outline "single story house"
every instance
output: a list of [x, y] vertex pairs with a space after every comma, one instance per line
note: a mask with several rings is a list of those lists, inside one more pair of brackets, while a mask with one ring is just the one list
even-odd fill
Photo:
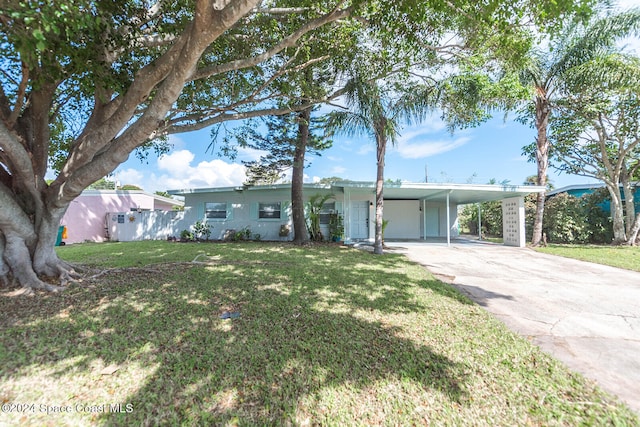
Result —
[[[530, 186], [419, 183], [384, 183], [384, 218], [389, 221], [385, 231], [385, 239], [407, 239], [450, 238], [458, 235], [458, 205], [498, 200], [506, 200], [503, 204], [505, 233], [505, 243], [524, 247], [524, 196], [531, 193], [544, 191], [544, 187]], [[248, 229], [252, 235], [259, 234], [262, 240], [289, 240], [293, 239], [290, 203], [290, 184], [245, 187], [229, 187], [170, 190], [168, 194], [184, 196], [185, 202], [185, 213], [182, 225], [203, 221], [212, 227], [212, 238], [221, 239], [229, 229], [237, 230]], [[323, 207], [320, 217], [323, 234], [328, 236], [328, 214], [337, 213], [343, 218], [345, 242], [374, 240], [375, 198], [375, 183], [343, 181], [328, 185], [314, 184], [304, 184], [305, 200], [316, 194], [332, 196]]]
[[102, 242], [108, 239], [107, 227], [108, 223], [108, 213], [115, 212], [171, 211], [176, 206], [184, 206], [183, 202], [154, 194], [149, 193], [139, 190], [84, 190], [70, 205], [60, 223], [67, 227], [67, 237], [64, 243], [78, 243], [86, 241]]
[[[566, 186], [558, 189], [555, 189], [546, 193], [547, 199], [561, 193], [566, 193], [572, 196], [579, 198], [584, 195], [593, 193], [596, 189], [602, 189], [606, 188], [605, 183], [592, 183], [588, 184], [578, 184]], [[640, 212], [640, 183], [634, 183], [634, 204], [636, 212]], [[600, 205], [605, 212], [610, 213], [610, 199], [608, 196], [604, 202]], [[625, 195], [621, 188], [622, 201], [625, 202]]]

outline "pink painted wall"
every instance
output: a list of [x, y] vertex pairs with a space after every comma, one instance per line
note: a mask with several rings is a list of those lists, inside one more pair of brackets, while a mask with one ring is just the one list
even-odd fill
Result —
[[172, 203], [168, 200], [142, 191], [128, 190], [87, 190], [71, 203], [60, 224], [67, 226], [68, 237], [64, 240], [67, 244], [88, 241], [100, 242], [105, 240], [105, 217], [108, 212], [127, 212], [133, 209], [150, 210], [171, 210], [173, 205], [179, 204], [179, 202]]

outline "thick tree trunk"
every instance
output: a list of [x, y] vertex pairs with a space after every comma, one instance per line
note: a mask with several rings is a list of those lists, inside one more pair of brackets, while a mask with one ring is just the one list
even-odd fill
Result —
[[626, 229], [624, 219], [624, 213], [621, 194], [619, 187], [616, 185], [612, 186], [607, 184], [607, 188], [611, 197], [611, 202], [610, 207], [612, 219], [613, 231], [613, 239], [612, 243], [616, 245], [624, 244], [627, 240]]
[[635, 212], [634, 189], [631, 184], [625, 171], [624, 170], [621, 177], [624, 197], [625, 212], [626, 218], [626, 232], [629, 236], [634, 225], [634, 220], [636, 216]]
[[627, 245], [631, 246], [635, 246], [638, 244], [640, 228], [640, 213], [635, 216], [635, 217], [634, 221], [629, 233], [629, 237], [626, 243]]
[[[40, 289], [50, 291], [56, 291], [63, 290], [63, 287], [51, 285], [42, 280], [43, 277], [52, 277], [64, 285], [71, 279], [73, 272], [70, 265], [60, 260], [55, 251], [55, 245], [60, 219], [67, 208], [52, 208], [45, 206], [39, 215], [27, 215], [23, 212], [15, 212], [10, 216], [4, 215], [0, 224], [1, 231], [0, 246], [0, 257], [2, 261], [0, 265], [0, 278], [5, 285], [9, 283], [9, 279], [27, 289]], [[25, 216], [33, 218], [28, 226], [23, 220]]]
[[[127, 89], [116, 94], [109, 89], [106, 81], [96, 81], [96, 97], [86, 93], [87, 100], [95, 98], [96, 102], [90, 118], [76, 139], [71, 142], [67, 157], [56, 179], [48, 186], [43, 179], [49, 160], [49, 150], [54, 147], [49, 134], [52, 118], [63, 114], [58, 110], [57, 89], [76, 78], [65, 72], [75, 69], [78, 57], [70, 58], [71, 63], [52, 68], [64, 71], [52, 76], [47, 74], [49, 68], [40, 68], [36, 63], [29, 70], [23, 61], [23, 76], [29, 87], [11, 112], [11, 103], [2, 90], [0, 115], [0, 239], [0, 278], [5, 283], [9, 277], [25, 288], [55, 291], [63, 288], [46, 284], [40, 276], [54, 276], [64, 285], [72, 275], [69, 265], [58, 258], [54, 246], [60, 219], [70, 202], [93, 182], [111, 172], [128, 157], [131, 152], [142, 144], [159, 136], [158, 129], [166, 123], [169, 112], [185, 86], [192, 78], [203, 53], [211, 44], [258, 4], [259, 0], [240, 0], [232, 2], [199, 1], [194, 2], [194, 18], [165, 52], [137, 70]], [[110, 61], [104, 60], [104, 75], [108, 76], [112, 71]], [[103, 45], [105, 51], [118, 50], [120, 46]], [[338, 16], [328, 15], [327, 19], [338, 19]], [[46, 62], [58, 60], [52, 56]], [[23, 106], [19, 103], [28, 100]]]
[[292, 209], [294, 235], [293, 244], [303, 244], [309, 241], [309, 237], [305, 221], [303, 189], [304, 175], [304, 165], [306, 149], [309, 141], [309, 128], [311, 113], [311, 109], [309, 108], [299, 113], [298, 132], [298, 137], [295, 148], [293, 163], [291, 191]]
[[[540, 186], [547, 186], [548, 159], [549, 143], [547, 136], [548, 121], [550, 112], [550, 108], [543, 90], [540, 88], [540, 94], [536, 99], [536, 122], [537, 132], [536, 149], [537, 171], [537, 180], [536, 184]], [[538, 193], [536, 200], [536, 209], [533, 228], [532, 245], [537, 246], [542, 243], [545, 200], [545, 193]]]
[[376, 190], [375, 230], [374, 254], [383, 254], [382, 226], [383, 218], [383, 203], [384, 199], [383, 192], [386, 143], [386, 138], [383, 133], [384, 127], [381, 126], [382, 130], [378, 128], [377, 145], [377, 167]]

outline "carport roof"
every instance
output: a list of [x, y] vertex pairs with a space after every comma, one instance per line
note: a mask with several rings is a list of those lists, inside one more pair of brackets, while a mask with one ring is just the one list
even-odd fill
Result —
[[[504, 185], [457, 184], [447, 183], [417, 183], [405, 182], [393, 183], [385, 182], [384, 187], [384, 199], [389, 200], [412, 200], [445, 201], [448, 193], [450, 202], [458, 204], [464, 204], [500, 200], [512, 197], [525, 196], [532, 193], [544, 192], [546, 187], [529, 185], [524, 186]], [[338, 181], [331, 184], [304, 184], [305, 191], [324, 190], [354, 193], [375, 193], [375, 182]], [[291, 184], [276, 184], [263, 186], [241, 187], [224, 187], [174, 190], [170, 190], [168, 194], [184, 195], [197, 193], [222, 192], [229, 192], [277, 190], [289, 189]]]
[[[440, 183], [413, 183], [409, 182], [391, 183], [386, 182], [384, 186], [384, 199], [389, 200], [411, 200], [444, 201], [449, 194], [449, 200], [457, 204], [464, 204], [500, 200], [512, 197], [525, 196], [532, 193], [544, 192], [546, 188], [542, 186], [488, 185]], [[340, 187], [353, 193], [360, 191], [375, 191], [375, 183], [369, 182], [335, 182], [332, 187]]]

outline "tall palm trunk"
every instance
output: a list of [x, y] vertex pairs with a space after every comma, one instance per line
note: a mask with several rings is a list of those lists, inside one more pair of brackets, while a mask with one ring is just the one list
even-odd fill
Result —
[[[547, 186], [548, 159], [549, 143], [547, 133], [549, 117], [551, 110], [544, 88], [538, 88], [538, 94], [535, 101], [535, 108], [537, 133], [536, 146], [537, 176], [537, 180], [536, 184], [540, 186]], [[532, 245], [537, 247], [542, 242], [545, 199], [545, 193], [537, 193], [536, 204], [536, 209], [533, 228]]]
[[383, 224], [383, 203], [384, 199], [383, 192], [384, 178], [385, 156], [387, 141], [385, 131], [386, 123], [386, 119], [381, 119], [376, 125], [377, 159], [376, 195], [375, 228], [374, 254], [383, 254], [382, 226]]

